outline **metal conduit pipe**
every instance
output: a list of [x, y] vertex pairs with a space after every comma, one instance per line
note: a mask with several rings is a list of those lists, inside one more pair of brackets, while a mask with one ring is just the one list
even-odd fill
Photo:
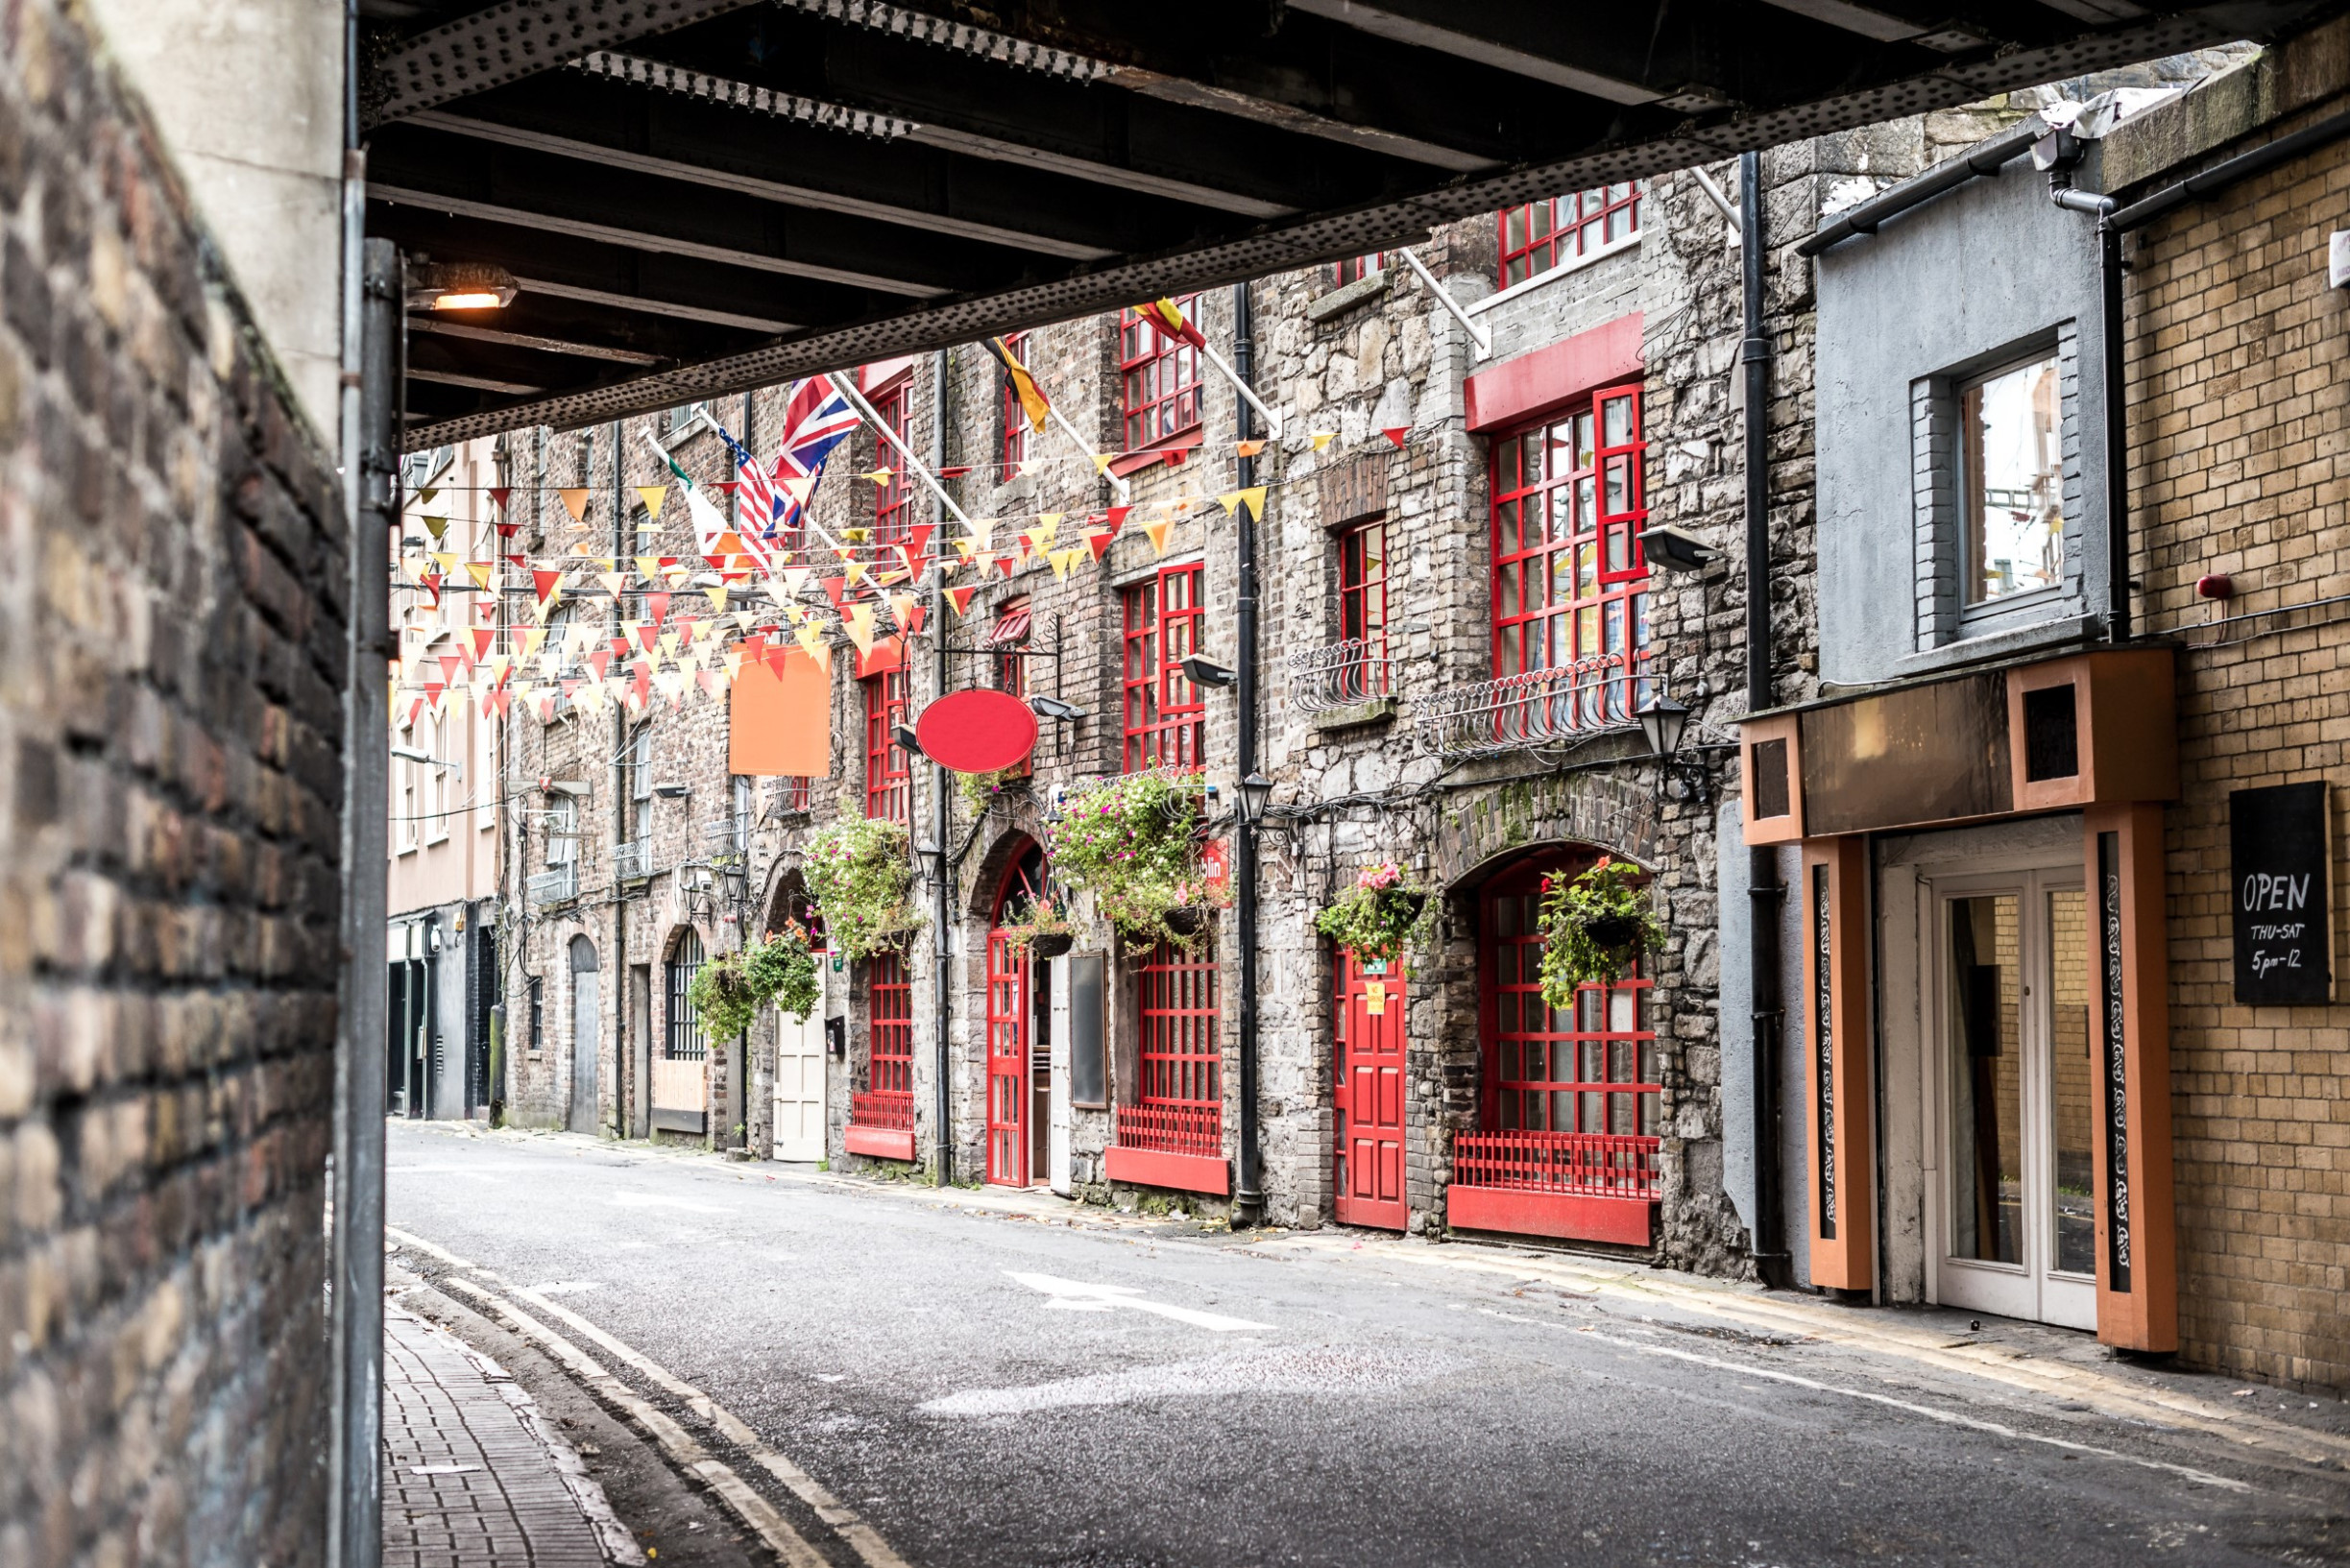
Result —
[[[1237, 824], [1237, 902], [1239, 1003], [1238, 1033], [1239, 1101], [1238, 1175], [1234, 1193], [1234, 1222], [1254, 1224], [1263, 1215], [1258, 1104], [1258, 1025], [1257, 929], [1259, 881], [1256, 825], [1244, 820]], [[1255, 527], [1251, 509], [1244, 504], [1235, 514], [1238, 570], [1236, 609], [1236, 782], [1256, 772], [1258, 708], [1257, 659], [1257, 582]], [[1248, 283], [1234, 285], [1234, 366], [1238, 379], [1248, 382], [1253, 374], [1253, 316]], [[1246, 398], [1235, 398], [1238, 439], [1252, 438], [1252, 410]], [[1237, 459], [1237, 486], [1246, 490], [1255, 482], [1255, 459], [1243, 455]]]
[[[1768, 442], [1771, 350], [1764, 320], [1765, 237], [1759, 155], [1748, 151], [1739, 164], [1743, 337], [1742, 346], [1744, 428], [1747, 709], [1750, 713], [1767, 711], [1775, 701], [1771, 643]], [[1766, 1285], [1783, 1289], [1792, 1283], [1791, 1261], [1786, 1243], [1780, 1164], [1780, 1044], [1783, 1020], [1781, 932], [1784, 895], [1775, 848], [1749, 849], [1749, 955], [1752, 1018], [1753, 1127], [1756, 1209], [1752, 1245], [1756, 1267]]]
[[[620, 877], [620, 846], [625, 842], [628, 783], [627, 771], [631, 736], [623, 706], [613, 703], [617, 743], [613, 752], [610, 818], [612, 850], [614, 1012], [615, 1020], [615, 1135], [624, 1139], [639, 1131], [633, 1112], [638, 1086], [631, 1069], [628, 1031], [630, 1006], [625, 888]], [[612, 546], [617, 560], [630, 554], [624, 531], [622, 422], [616, 419], [610, 426], [613, 503]], [[617, 639], [623, 636], [624, 599], [617, 592], [612, 597], [611, 637]], [[649, 1135], [650, 1105], [648, 1093], [642, 1133]], [[592, 454], [589, 473], [583, 476], [592, 481]]]
[[[943, 1188], [954, 1180], [955, 1152], [951, 1122], [949, 1029], [951, 1025], [950, 972], [952, 949], [950, 887], [956, 874], [940, 858], [936, 880], [934, 925], [934, 1138], [937, 1184]], [[945, 433], [949, 411], [948, 389], [949, 352], [942, 349], [933, 355], [933, 400], [930, 466], [933, 474], [945, 467]], [[930, 611], [936, 655], [934, 698], [948, 690], [950, 659], [943, 600], [943, 577], [933, 574]], [[951, 832], [949, 769], [934, 761], [933, 771], [933, 841], [943, 853]], [[946, 519], [944, 497], [933, 495], [933, 524], [943, 530]]]

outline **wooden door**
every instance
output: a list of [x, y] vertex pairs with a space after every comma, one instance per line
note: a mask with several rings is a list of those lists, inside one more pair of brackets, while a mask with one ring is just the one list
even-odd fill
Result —
[[1400, 960], [1366, 972], [1349, 952], [1340, 952], [1336, 961], [1337, 1083], [1335, 1131], [1336, 1218], [1343, 1223], [1403, 1230], [1409, 1210], [1404, 1190], [1405, 1019], [1405, 976]]
[[773, 1096], [773, 1158], [780, 1161], [818, 1162], [826, 1156], [826, 1139], [824, 1006], [821, 983], [828, 960], [818, 953], [819, 996], [806, 1018], [777, 1010], [777, 1050]]
[[[596, 1071], [599, 1049], [599, 974], [594, 967], [581, 968], [575, 942], [572, 980], [571, 1095], [567, 1124], [571, 1131], [592, 1133], [598, 1130]], [[593, 963], [593, 952], [588, 953], [587, 961]]]
[[989, 1183], [1025, 1187], [1030, 1181], [1030, 961], [1025, 949], [1015, 951], [1002, 929], [990, 930], [987, 949], [986, 1077], [987, 1085], [986, 1178]]

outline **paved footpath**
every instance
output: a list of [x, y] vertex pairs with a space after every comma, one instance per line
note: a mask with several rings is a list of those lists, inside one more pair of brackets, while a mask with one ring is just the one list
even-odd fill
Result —
[[602, 1491], [569, 1445], [551, 1432], [529, 1398], [503, 1369], [444, 1330], [386, 1302], [383, 1437], [383, 1568], [605, 1568], [606, 1564], [644, 1562], [644, 1555], [614, 1517]]

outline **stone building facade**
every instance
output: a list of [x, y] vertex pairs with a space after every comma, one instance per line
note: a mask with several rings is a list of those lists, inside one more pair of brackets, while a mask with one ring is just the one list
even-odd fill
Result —
[[[314, 420], [332, 411], [334, 337], [290, 379], [270, 318], [244, 290], [279, 281], [334, 299], [332, 121], [327, 122], [325, 253], [288, 249], [275, 277], [231, 276], [212, 229], [182, 181], [170, 119], [158, 129], [86, 9], [29, 1], [7, 13], [0, 71], [0, 637], [12, 673], [0, 708], [0, 1560], [319, 1562], [327, 1553], [326, 1177], [333, 1094], [349, 544], [331, 442]], [[269, 119], [282, 107], [282, 84], [255, 83], [242, 107]], [[158, 7], [143, 26], [187, 19]], [[326, 398], [304, 409], [294, 382]]]

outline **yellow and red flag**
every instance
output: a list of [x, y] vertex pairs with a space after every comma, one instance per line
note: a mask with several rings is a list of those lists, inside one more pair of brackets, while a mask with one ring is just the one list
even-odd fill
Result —
[[1001, 363], [1017, 398], [1034, 431], [1042, 434], [1051, 413], [1051, 404], [1032, 374], [1012, 353], [1001, 337], [987, 339], [988, 350]]
[[1204, 337], [1196, 326], [1188, 322], [1179, 306], [1172, 299], [1162, 298], [1149, 303], [1135, 307], [1137, 315], [1166, 332], [1196, 348], [1204, 350], [1207, 346]]

